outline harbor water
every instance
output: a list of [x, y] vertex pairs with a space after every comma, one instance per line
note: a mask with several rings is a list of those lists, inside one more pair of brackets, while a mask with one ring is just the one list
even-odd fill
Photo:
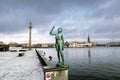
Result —
[[[93, 48], [65, 48], [64, 52], [65, 64], [69, 66], [70, 67], [69, 70], [69, 80], [120, 80], [120, 47], [97, 47]], [[55, 48], [49, 48], [45, 49], [40, 49], [47, 53], [46, 54], [45, 57], [48, 58], [50, 56], [54, 57], [53, 58], [51, 62], [54, 64], [56, 64], [58, 60], [57, 57], [56, 51]]]

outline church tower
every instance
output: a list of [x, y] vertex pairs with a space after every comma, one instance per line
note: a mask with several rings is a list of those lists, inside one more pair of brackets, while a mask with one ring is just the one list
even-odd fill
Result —
[[91, 41], [90, 40], [89, 33], [88, 36], [87, 42], [90, 43]]

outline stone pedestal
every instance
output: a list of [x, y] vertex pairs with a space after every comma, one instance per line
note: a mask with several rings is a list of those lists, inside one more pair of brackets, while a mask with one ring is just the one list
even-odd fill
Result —
[[44, 69], [44, 80], [68, 80], [68, 69], [70, 68], [66, 67], [57, 67], [51, 68], [47, 67], [43, 67]]
[[37, 51], [36, 49], [36, 52], [41, 63], [42, 63], [44, 74], [44, 80], [68, 80], [68, 75], [69, 67], [68, 66], [60, 67], [56, 67], [56, 65], [51, 64], [42, 54], [41, 56], [42, 52], [41, 54], [42, 51]]

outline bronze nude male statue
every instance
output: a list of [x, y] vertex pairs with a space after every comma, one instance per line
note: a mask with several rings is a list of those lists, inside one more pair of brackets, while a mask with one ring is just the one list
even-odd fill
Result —
[[[64, 57], [63, 53], [64, 47], [64, 40], [62, 32], [62, 28], [58, 28], [57, 31], [57, 33], [53, 33], [53, 29], [55, 28], [54, 25], [50, 32], [50, 36], [51, 35], [55, 36], [56, 41], [55, 45], [57, 53], [58, 61], [57, 66], [61, 66], [60, 67], [64, 66]], [[61, 60], [62, 60], [62, 61], [61, 62]]]

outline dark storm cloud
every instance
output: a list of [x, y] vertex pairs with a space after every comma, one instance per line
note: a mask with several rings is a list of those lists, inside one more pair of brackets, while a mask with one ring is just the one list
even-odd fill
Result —
[[59, 4], [57, 8], [56, 7], [57, 5], [52, 6], [52, 4], [46, 1], [42, 1], [38, 0], [37, 1], [33, 0], [29, 0], [29, 3], [28, 0], [5, 0], [1, 2], [0, 1], [1, 6], [0, 4], [0, 18], [1, 16], [0, 23], [0, 32], [15, 32], [20, 30], [23, 29], [27, 28], [29, 21], [32, 21], [34, 26], [41, 27], [37, 25], [43, 25], [43, 27], [44, 27], [52, 21], [59, 12], [60, 11]]
[[[88, 12], [87, 15], [85, 15], [82, 23], [87, 22], [84, 24], [88, 24], [88, 27], [85, 29], [82, 28], [84, 27], [79, 27], [79, 31], [80, 30], [79, 32], [77, 27], [76, 30], [73, 31], [77, 32], [73, 35], [79, 34], [80, 37], [84, 38], [84, 37], [88, 35], [86, 34], [92, 34], [93, 36], [91, 37], [98, 38], [103, 38], [114, 39], [118, 38], [119, 40], [120, 36], [119, 37], [120, 33], [120, 13], [119, 6], [120, 8], [119, 1], [120, 0], [111, 0], [101, 3], [95, 7], [93, 8], [94, 7], [90, 7]], [[77, 37], [75, 36], [73, 36], [73, 38]], [[72, 37], [72, 36], [69, 36], [69, 38]], [[80, 26], [82, 26], [81, 23]]]
[[55, 25], [61, 26], [63, 28], [67, 38], [77, 38], [81, 37], [84, 38], [89, 34], [93, 34], [95, 38], [99, 36], [100, 38], [105, 37], [110, 37], [109, 34], [111, 34], [111, 38], [114, 37], [118, 38], [120, 36], [115, 36], [116, 34], [120, 34], [120, 29], [119, 25], [120, 19], [120, 12], [119, 7], [120, 7], [119, 3], [120, 1], [118, 0], [0, 0], [0, 33], [18, 33], [19, 31], [23, 31], [27, 29], [30, 21], [32, 21], [33, 25], [34, 28], [38, 30], [39, 33], [48, 33], [45, 31], [49, 31], [50, 30], [50, 26]]
[[111, 0], [108, 2], [100, 5], [100, 9], [99, 7], [92, 15], [93, 16], [89, 18], [97, 18], [95, 19], [99, 18], [97, 19], [102, 18], [103, 18], [102, 22], [101, 20], [98, 26], [98, 28], [102, 28], [100, 30], [101, 32], [103, 27], [103, 29], [107, 30], [106, 29], [109, 31], [114, 31], [114, 33], [116, 29], [116, 31], [120, 30], [120, 26], [119, 28], [120, 22], [119, 24], [120, 18], [120, 12], [119, 7], [120, 9], [119, 0]]
[[119, 27], [120, 23], [120, 13], [119, 6], [120, 8], [119, 1], [120, 0], [111, 0], [107, 2], [99, 5], [98, 7], [90, 17], [89, 15], [89, 19], [95, 20], [95, 23], [89, 27], [86, 31], [90, 31], [88, 32], [96, 34], [95, 37], [98, 35], [100, 36], [98, 37], [103, 37], [112, 39], [115, 38], [120, 38], [120, 36], [117, 35], [120, 35], [120, 25]]
[[28, 22], [31, 20], [36, 27], [41, 27], [37, 25], [42, 25], [43, 28], [44, 27], [48, 25], [50, 25], [51, 22], [55, 20], [59, 15], [60, 17], [61, 12], [65, 9], [69, 8], [73, 8], [74, 6], [78, 6], [80, 8], [89, 8], [89, 7], [93, 8], [97, 5], [101, 3], [103, 1], [89, 0], [91, 1], [85, 0], [1, 0], [0, 3], [0, 18], [1, 16], [0, 23], [0, 32], [14, 32], [19, 31], [22, 27], [22, 29], [26, 29], [28, 25]]
[[116, 17], [120, 17], [120, 12], [119, 7], [120, 9], [119, 0], [109, 0], [109, 1], [102, 4], [98, 6], [98, 7], [94, 12], [92, 15], [92, 17], [96, 18], [103, 17], [107, 19], [110, 19]]

